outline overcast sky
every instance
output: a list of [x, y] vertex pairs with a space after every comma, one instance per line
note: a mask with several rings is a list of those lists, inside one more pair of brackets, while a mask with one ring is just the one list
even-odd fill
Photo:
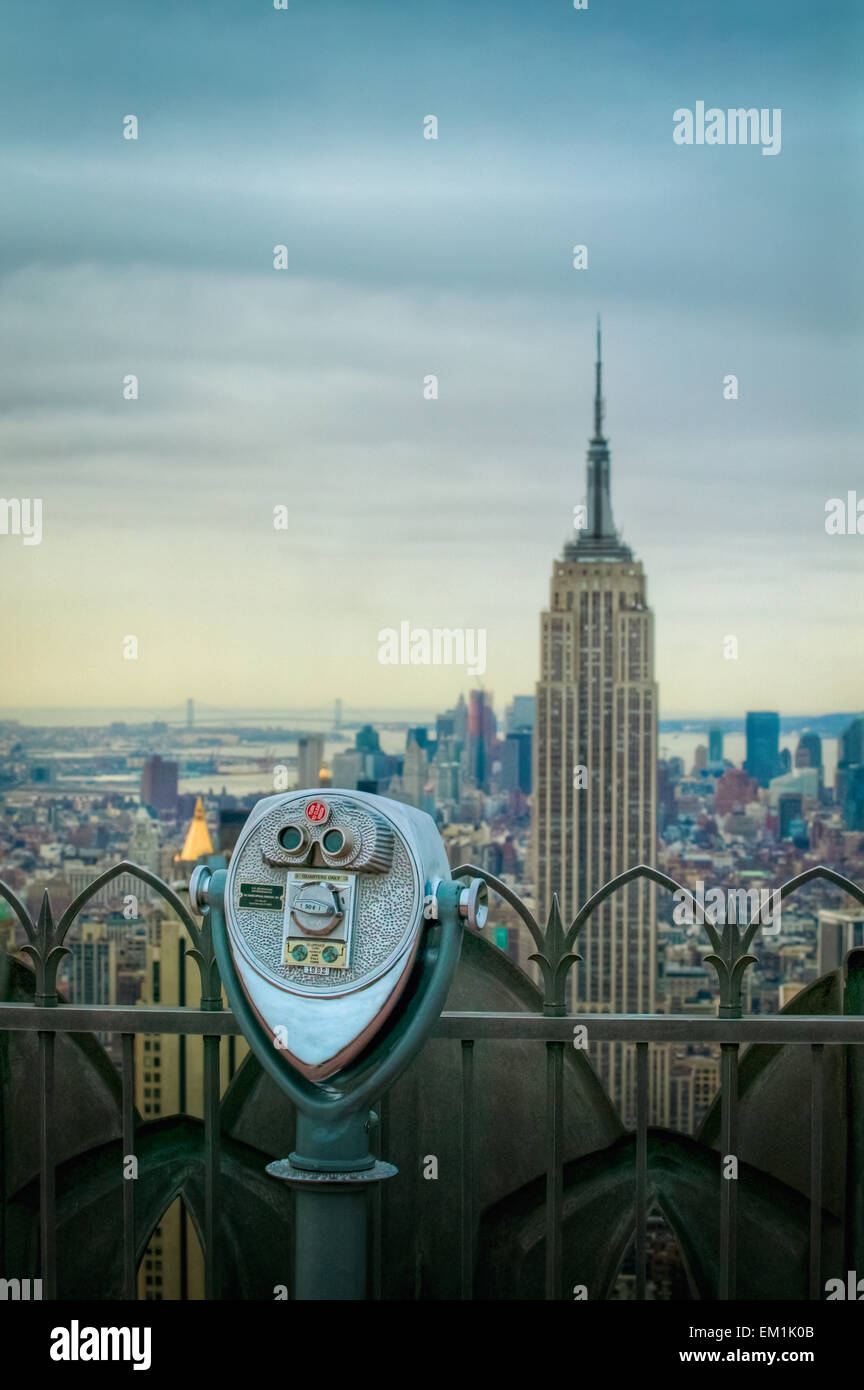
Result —
[[[550, 572], [584, 492], [584, 455], [591, 424], [595, 314], [602, 311], [615, 521], [647, 570], [663, 713], [823, 712], [863, 706], [864, 535], [827, 536], [825, 501], [864, 488], [862, 461], [860, 6], [769, 0], [715, 4], [597, 0], [578, 12], [565, 0], [422, 0], [207, 3], [90, 3], [17, 6], [5, 15], [0, 77], [3, 496], [43, 499], [42, 544], [0, 535], [2, 706], [176, 705], [189, 694], [216, 706], [444, 706], [475, 682], [460, 669], [381, 665], [378, 631], [400, 626], [486, 629], [486, 685], [498, 702], [533, 689]], [[674, 144], [673, 111], [695, 105], [782, 109], [782, 151]], [[723, 400], [723, 376], [739, 376], [739, 400]], [[588, 270], [572, 269], [573, 245], [588, 245]], [[439, 400], [423, 400], [423, 377], [439, 376]], [[123, 400], [123, 377], [139, 377], [139, 400]], [[289, 269], [273, 270], [274, 245], [287, 245]], [[138, 117], [139, 140], [123, 139], [123, 117]], [[439, 140], [422, 138], [426, 115], [438, 116]], [[737, 662], [722, 655], [727, 635], [739, 638]], [[138, 660], [123, 659], [127, 636], [138, 638]], [[276, 506], [287, 506], [287, 530], [273, 529]]]

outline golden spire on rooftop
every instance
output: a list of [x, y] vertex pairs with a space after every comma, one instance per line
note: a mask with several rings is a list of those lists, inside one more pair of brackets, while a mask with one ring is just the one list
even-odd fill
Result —
[[214, 854], [214, 850], [206, 821], [203, 800], [199, 795], [196, 802], [193, 818], [189, 825], [184, 845], [180, 854], [175, 857], [175, 862], [183, 862], [194, 863], [200, 858]]

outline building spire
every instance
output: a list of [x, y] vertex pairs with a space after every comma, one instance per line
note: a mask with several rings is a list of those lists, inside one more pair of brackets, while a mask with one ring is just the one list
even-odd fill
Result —
[[611, 503], [610, 468], [610, 454], [608, 442], [603, 431], [605, 408], [602, 392], [602, 352], [601, 319], [597, 316], [594, 410], [594, 433], [589, 442], [587, 457], [586, 524], [578, 529], [578, 535], [565, 545], [564, 558], [570, 560], [632, 560], [632, 552], [621, 541], [615, 528]]
[[603, 421], [605, 410], [602, 394], [602, 358], [601, 335], [601, 319], [598, 313], [596, 334], [597, 340], [597, 355], [595, 367], [594, 433], [594, 440], [603, 441]]

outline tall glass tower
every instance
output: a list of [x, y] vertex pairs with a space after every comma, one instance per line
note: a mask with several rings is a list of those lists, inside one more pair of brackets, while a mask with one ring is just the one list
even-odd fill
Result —
[[780, 728], [780, 721], [778, 712], [748, 712], [746, 716], [746, 756], [743, 769], [759, 783], [760, 787], [767, 788], [771, 779], [780, 774], [780, 752], [779, 748]]
[[[593, 434], [587, 452], [587, 513], [582, 526], [553, 565], [549, 607], [541, 617], [541, 672], [537, 685], [532, 843], [539, 909], [545, 915], [557, 893], [565, 927], [589, 897], [613, 877], [638, 864], [656, 862], [657, 688], [654, 677], [654, 634], [643, 569], [615, 530], [611, 502], [609, 445], [603, 431], [602, 362], [598, 320]], [[654, 884], [640, 879], [618, 891], [595, 911], [579, 938], [578, 950], [584, 959], [571, 972], [572, 1007], [579, 1012], [643, 1013], [655, 1011], [656, 911]], [[626, 1123], [635, 1114], [635, 1049], [621, 1044], [597, 1044], [589, 1053]]]

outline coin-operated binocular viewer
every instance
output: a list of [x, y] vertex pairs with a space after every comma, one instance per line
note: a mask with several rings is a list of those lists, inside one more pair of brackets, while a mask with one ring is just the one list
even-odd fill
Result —
[[271, 797], [258, 802], [240, 835], [227, 872], [196, 868], [189, 886], [192, 909], [210, 914], [217, 962], [231, 1007], [260, 1063], [297, 1107], [296, 1149], [289, 1158], [269, 1164], [266, 1171], [296, 1188], [295, 1297], [299, 1299], [363, 1299], [366, 1291], [366, 1222], [368, 1185], [396, 1175], [396, 1169], [373, 1156], [369, 1139], [376, 1120], [369, 1103], [384, 1093], [420, 1049], [438, 1019], [459, 960], [463, 925], [485, 925], [487, 885], [477, 878], [467, 885], [451, 879], [441, 836], [429, 815], [384, 798], [356, 791], [313, 790]]

